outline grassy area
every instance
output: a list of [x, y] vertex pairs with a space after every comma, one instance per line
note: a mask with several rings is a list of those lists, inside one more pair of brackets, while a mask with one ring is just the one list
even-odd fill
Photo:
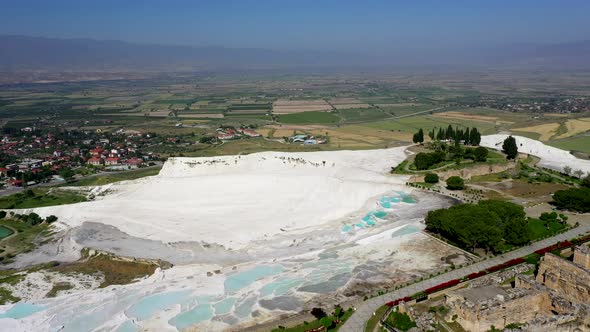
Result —
[[388, 324], [396, 329], [403, 331], [406, 331], [412, 328], [417, 326], [415, 322], [411, 320], [408, 314], [398, 312], [393, 310], [387, 318], [386, 317], [385, 323]]
[[578, 137], [573, 137], [565, 139], [553, 141], [545, 142], [549, 145], [562, 149], [569, 151], [579, 151], [590, 154], [590, 136], [576, 136]]
[[159, 265], [155, 263], [137, 261], [123, 260], [111, 255], [101, 254], [69, 264], [61, 265], [53, 268], [55, 271], [65, 273], [80, 273], [92, 275], [102, 274], [105, 278], [104, 282], [99, 286], [102, 288], [111, 285], [119, 285], [128, 284], [139, 278], [152, 275]]
[[86, 197], [82, 195], [69, 191], [56, 189], [57, 188], [37, 188], [33, 189], [29, 189], [22, 192], [0, 198], [0, 209], [20, 209], [69, 204], [86, 201]]
[[149, 168], [140, 168], [140, 169], [123, 172], [118, 173], [108, 174], [86, 178], [68, 185], [71, 186], [94, 186], [103, 185], [115, 182], [137, 179], [143, 177], [157, 175], [161, 169], [161, 167], [151, 167]]
[[559, 232], [566, 227], [561, 223], [552, 221], [548, 222], [543, 221], [539, 219], [530, 218], [527, 226], [530, 234], [531, 240], [541, 239], [547, 236], [555, 234]]
[[367, 322], [365, 326], [365, 332], [373, 332], [373, 331], [378, 324], [380, 320], [385, 314], [389, 308], [387, 305], [384, 305], [379, 308], [375, 311], [375, 315], [372, 316]]
[[15, 233], [10, 236], [0, 240], [0, 262], [5, 264], [13, 261], [12, 258], [19, 254], [30, 251], [48, 239], [51, 235], [50, 225], [45, 223], [39, 224], [33, 226], [26, 222], [14, 219], [2, 219], [0, 222], [0, 226], [6, 227], [12, 229]]
[[325, 124], [336, 123], [341, 119], [333, 113], [326, 112], [312, 111], [280, 115], [279, 114], [278, 118], [280, 122], [287, 124]]
[[47, 298], [55, 297], [61, 291], [68, 290], [73, 288], [73, 285], [67, 282], [59, 282], [55, 284], [54, 284], [52, 288], [46, 295]]
[[[323, 324], [317, 319], [310, 322], [305, 322], [302, 324], [292, 327], [283, 327], [281, 326], [272, 330], [272, 332], [305, 332], [314, 329], [319, 328]], [[334, 320], [339, 320], [339, 324], [332, 324], [332, 326], [324, 330], [325, 331], [337, 332], [339, 329], [354, 312], [351, 308], [342, 312], [341, 316], [337, 319], [333, 316], [328, 316]]]
[[372, 108], [362, 108], [358, 109], [342, 109], [338, 111], [342, 117], [344, 122], [364, 122], [375, 121], [381, 119], [387, 118], [392, 116], [391, 115], [383, 112], [378, 109]]

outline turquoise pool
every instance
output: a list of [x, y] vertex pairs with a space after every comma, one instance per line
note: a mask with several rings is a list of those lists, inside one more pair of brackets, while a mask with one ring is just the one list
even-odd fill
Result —
[[284, 279], [275, 281], [264, 286], [260, 291], [261, 297], [265, 297], [270, 295], [279, 296], [286, 294], [290, 290], [303, 284], [303, 280], [299, 279], [291, 278], [287, 278], [289, 279]]
[[0, 226], [0, 240], [13, 234], [13, 231], [10, 229], [6, 227], [2, 226]]
[[174, 292], [162, 293], [150, 296], [143, 299], [129, 308], [126, 312], [127, 317], [134, 317], [141, 321], [149, 318], [158, 312], [164, 310], [172, 305], [179, 304], [190, 295], [190, 291], [178, 291]]
[[227, 278], [224, 284], [225, 290], [229, 293], [234, 293], [239, 290], [243, 288], [248, 286], [256, 281], [265, 277], [275, 275], [280, 273], [284, 271], [284, 268], [280, 265], [261, 265], [253, 268], [233, 275]]
[[31, 315], [37, 312], [42, 311], [46, 309], [45, 307], [23, 302], [17, 303], [4, 313], [0, 314], [0, 318], [7, 318], [20, 319]]
[[190, 310], [182, 313], [169, 320], [169, 323], [179, 329], [183, 329], [185, 328], [203, 321], [210, 320], [213, 316], [213, 309], [210, 304], [201, 304]]
[[406, 235], [417, 233], [421, 231], [422, 230], [418, 227], [414, 225], [407, 225], [399, 229], [392, 233], [392, 238], [395, 237], [400, 237]]
[[236, 298], [228, 297], [217, 303], [213, 306], [215, 311], [215, 314], [218, 315], [226, 314], [230, 312], [236, 302]]

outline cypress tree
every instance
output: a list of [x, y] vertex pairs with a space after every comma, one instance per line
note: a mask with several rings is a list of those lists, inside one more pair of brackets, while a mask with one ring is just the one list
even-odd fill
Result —
[[515, 159], [518, 153], [518, 148], [515, 140], [514, 137], [510, 136], [505, 139], [503, 143], [502, 148], [504, 152], [507, 156], [507, 159]]

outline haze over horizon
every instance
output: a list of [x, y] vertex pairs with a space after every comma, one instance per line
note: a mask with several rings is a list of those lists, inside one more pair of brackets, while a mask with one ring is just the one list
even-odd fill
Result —
[[24, 35], [55, 38], [85, 38], [165, 45], [202, 46], [221, 46], [231, 48], [261, 48], [275, 50], [351, 51], [375, 55], [383, 55], [399, 49], [426, 50], [507, 45], [515, 43], [550, 44], [587, 40], [590, 25], [585, 13], [590, 12], [590, 3], [586, 1], [557, 2], [553, 1], [495, 1], [491, 2], [445, 1], [396, 2], [376, 0], [361, 2], [328, 0], [287, 2], [266, 0], [252, 1], [221, 0], [213, 2], [171, 1], [118, 1], [82, 2], [69, 0], [53, 1], [27, 0], [5, 3], [0, 14], [0, 35]]
[[444, 1], [399, 2], [372, 0], [362, 3], [332, 0], [287, 2], [263, 0], [255, 1], [222, 0], [213, 2], [171, 1], [105, 1], [85, 3], [70, 0], [52, 1], [26, 0], [4, 4], [0, 16], [0, 70], [9, 71], [38, 70], [65, 71], [167, 71], [263, 68], [297, 68], [390, 66], [401, 67], [424, 66], [458, 66], [464, 69], [474, 66], [575, 69], [590, 67], [590, 23], [584, 15], [590, 11], [590, 2], [575, 0], [564, 3], [525, 0], [516, 3], [502, 0], [489, 3], [462, 1]]

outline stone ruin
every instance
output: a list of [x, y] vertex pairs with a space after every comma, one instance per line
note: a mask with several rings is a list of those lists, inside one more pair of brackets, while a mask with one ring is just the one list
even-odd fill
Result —
[[[451, 309], [446, 317], [449, 321], [454, 318], [466, 331], [481, 332], [490, 330], [492, 326], [501, 329], [511, 324], [517, 324], [522, 331], [590, 331], [590, 249], [587, 245], [574, 248], [573, 262], [550, 253], [544, 254], [536, 277], [520, 274], [531, 269], [525, 265], [483, 278], [472, 283], [469, 288], [450, 291], [445, 295], [445, 305]], [[500, 285], [510, 278], [515, 275], [514, 288]]]

